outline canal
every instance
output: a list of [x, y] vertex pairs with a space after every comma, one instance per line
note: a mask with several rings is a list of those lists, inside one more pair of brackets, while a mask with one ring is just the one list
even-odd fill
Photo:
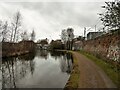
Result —
[[60, 52], [52, 52], [44, 50], [37, 50], [33, 53], [32, 53], [20, 56], [14, 57], [4, 58], [2, 59], [2, 63], [0, 66], [1, 75], [0, 78], [0, 87], [3, 88], [64, 88], [64, 87], [68, 80], [70, 76], [71, 71], [73, 67], [73, 59], [71, 54], [70, 53]]

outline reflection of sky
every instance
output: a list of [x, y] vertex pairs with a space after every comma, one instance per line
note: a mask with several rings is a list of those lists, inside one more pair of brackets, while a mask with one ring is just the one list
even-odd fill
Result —
[[[34, 59], [35, 63], [35, 70], [33, 74], [34, 75], [27, 74], [29, 75], [25, 75], [27, 76], [18, 82], [18, 87], [35, 87], [46, 88], [44, 87], [49, 88], [63, 88], [65, 84], [68, 79], [69, 75], [68, 75], [65, 73], [61, 73], [60, 67], [58, 67], [59, 65], [59, 60], [55, 60], [52, 58], [51, 57], [47, 60], [41, 59], [37, 57]], [[56, 81], [57, 79], [57, 83]], [[27, 83], [24, 83], [25, 82]]]
[[[63, 58], [59, 57], [58, 56], [56, 60], [55, 58], [56, 56], [52, 57], [50, 53], [48, 53], [48, 58], [46, 59], [42, 57], [35, 56], [34, 60], [23, 60], [25, 59], [20, 60], [16, 59], [18, 60], [14, 61], [14, 70], [15, 76], [14, 74], [15, 79], [15, 83], [18, 88], [27, 88], [25, 87], [32, 88], [63, 88], [65, 85], [69, 77], [69, 74], [65, 73], [67, 72], [62, 72], [61, 69], [61, 65], [65, 66], [67, 70], [66, 64], [68, 64], [63, 62], [65, 61], [66, 63], [67, 57], [66, 60]], [[5, 65], [7, 65], [6, 63], [4, 66], [5, 71], [5, 73], [4, 74], [6, 79], [4, 80], [7, 80], [5, 84], [8, 88], [9, 86], [13, 85], [13, 81], [12, 80], [12, 84], [10, 82], [8, 77], [9, 75], [8, 68], [5, 67]], [[33, 69], [33, 73], [30, 72], [32, 72], [31, 69]], [[10, 68], [11, 70], [12, 73], [12, 68]], [[32, 67], [30, 66], [31, 64], [32, 66]], [[62, 62], [64, 63], [61, 63]]]
[[[1, 72], [2, 66], [2, 59], [0, 57], [0, 90], [2, 89], [2, 70]], [[1, 52], [1, 47], [0, 50]]]

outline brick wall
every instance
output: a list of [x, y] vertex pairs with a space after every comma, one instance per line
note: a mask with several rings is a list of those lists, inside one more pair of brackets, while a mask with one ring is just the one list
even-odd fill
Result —
[[83, 42], [84, 44], [83, 50], [89, 53], [91, 53], [98, 57], [106, 60], [115, 62], [120, 63], [120, 33], [114, 33], [110, 34], [105, 34], [92, 40], [88, 40]]
[[2, 44], [2, 57], [14, 56], [23, 54], [27, 53], [32, 52], [33, 48], [34, 50], [35, 45], [33, 41], [22, 41], [18, 43], [14, 43], [4, 42]]

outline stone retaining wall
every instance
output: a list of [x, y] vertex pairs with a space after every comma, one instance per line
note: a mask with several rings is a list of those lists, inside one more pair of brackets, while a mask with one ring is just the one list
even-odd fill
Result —
[[119, 63], [120, 63], [120, 31], [119, 33], [105, 34], [101, 36], [91, 40], [84, 41], [83, 44], [83, 50], [89, 53], [91, 53], [98, 57], [109, 61], [113, 61]]

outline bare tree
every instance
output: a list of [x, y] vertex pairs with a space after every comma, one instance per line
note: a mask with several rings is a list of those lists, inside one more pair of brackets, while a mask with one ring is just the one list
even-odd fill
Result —
[[6, 21], [4, 25], [2, 27], [2, 42], [5, 42], [7, 40], [8, 36], [8, 22]]
[[13, 42], [16, 42], [17, 32], [19, 29], [21, 25], [21, 16], [20, 12], [17, 12], [14, 17], [13, 24], [12, 22], [14, 32], [13, 37]]
[[14, 31], [14, 27], [13, 23], [11, 23], [10, 30], [11, 30], [10, 41], [11, 43], [13, 41], [13, 37]]
[[34, 28], [31, 34], [31, 40], [34, 41], [35, 39], [35, 35]]
[[68, 41], [72, 41], [72, 40], [74, 37], [74, 33], [72, 32], [74, 32], [73, 28], [69, 28], [67, 29]]
[[62, 42], [65, 44], [67, 41], [67, 32], [64, 28], [64, 30], [62, 30], [61, 37]]
[[74, 30], [72, 28], [69, 28], [62, 30], [61, 37], [62, 41], [65, 45], [65, 48], [68, 49], [72, 49], [72, 43], [74, 36]]
[[2, 21], [0, 19], [0, 31], [2, 28]]
[[0, 21], [0, 41], [2, 41], [2, 28], [3, 24], [1, 20]]
[[23, 31], [25, 32], [21, 33], [21, 36], [22, 40], [28, 40], [29, 38], [28, 39], [28, 35], [27, 31]]
[[73, 43], [74, 35], [74, 29], [72, 28], [68, 28], [67, 30], [67, 34], [68, 38], [67, 45], [69, 50], [72, 50]]

